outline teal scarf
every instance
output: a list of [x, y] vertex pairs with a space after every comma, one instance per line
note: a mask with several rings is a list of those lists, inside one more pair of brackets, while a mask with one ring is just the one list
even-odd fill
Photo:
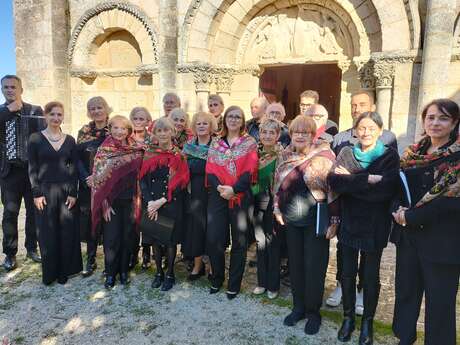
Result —
[[361, 150], [361, 146], [358, 142], [353, 148], [353, 153], [356, 159], [359, 163], [364, 169], [368, 168], [370, 164], [384, 154], [384, 153], [386, 149], [385, 145], [379, 140], [377, 140], [376, 145], [373, 149], [368, 151], [364, 152]]

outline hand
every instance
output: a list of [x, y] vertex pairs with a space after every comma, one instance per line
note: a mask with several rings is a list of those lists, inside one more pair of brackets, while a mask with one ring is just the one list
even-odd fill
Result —
[[153, 201], [149, 201], [147, 206], [148, 212], [156, 212], [167, 202], [166, 198], [161, 198]]
[[384, 177], [381, 175], [374, 175], [370, 174], [368, 177], [368, 183], [371, 184], [375, 184], [379, 183], [382, 179]]
[[77, 198], [70, 196], [68, 196], [66, 201], [65, 204], [65, 205], [68, 206], [69, 211], [75, 204], [76, 204]]
[[158, 212], [156, 211], [148, 211], [148, 216], [150, 220], [156, 221], [158, 217]]
[[335, 237], [337, 233], [338, 225], [339, 224], [331, 224], [328, 228], [325, 238], [329, 240]]
[[23, 105], [21, 100], [17, 100], [7, 105], [7, 109], [8, 108], [10, 112], [16, 112], [22, 109]]
[[220, 192], [220, 196], [225, 199], [228, 200], [229, 200], [236, 195], [235, 194], [233, 188], [230, 186], [226, 186], [219, 185], [216, 189]]
[[393, 216], [396, 223], [403, 226], [406, 226], [405, 212], [408, 208], [400, 206], [397, 211], [392, 213]]
[[91, 175], [87, 177], [86, 180], [87, 185], [91, 188], [92, 187], [93, 187], [94, 180], [92, 175]]
[[112, 214], [115, 215], [115, 213], [112, 207], [108, 207], [110, 208], [106, 208], [108, 209], [104, 211], [103, 216], [103, 217], [106, 222], [110, 222], [111, 220], [111, 216]]
[[34, 198], [34, 203], [36, 207], [39, 211], [42, 211], [47, 204], [46, 200], [44, 196], [42, 196], [40, 197]]
[[350, 175], [350, 173], [345, 167], [341, 166], [337, 166], [334, 170], [334, 173], [340, 175]]
[[275, 218], [277, 222], [281, 225], [285, 225], [283, 218], [281, 213], [274, 213]]

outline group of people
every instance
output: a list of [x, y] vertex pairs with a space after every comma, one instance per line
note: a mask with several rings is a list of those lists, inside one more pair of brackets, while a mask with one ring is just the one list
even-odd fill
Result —
[[[226, 250], [230, 247], [226, 295], [230, 301], [240, 294], [248, 247], [255, 240], [257, 247], [257, 284], [252, 293], [276, 299], [280, 286], [280, 261], [287, 255], [293, 302], [293, 310], [284, 320], [285, 326], [292, 326], [306, 318], [305, 333], [311, 335], [319, 331], [330, 240], [337, 235], [337, 287], [327, 301], [336, 306], [343, 300], [343, 321], [338, 334], [339, 341], [348, 342], [355, 328], [355, 314], [362, 314], [359, 345], [373, 344], [373, 322], [379, 298], [381, 257], [389, 239], [397, 246], [393, 331], [403, 345], [413, 344], [416, 339], [416, 327], [423, 295], [425, 299], [425, 344], [456, 344], [456, 297], [460, 273], [459, 245], [460, 173], [459, 106], [449, 99], [436, 99], [426, 106], [421, 115], [424, 126], [423, 138], [399, 156], [395, 136], [387, 130], [375, 108], [373, 95], [367, 91], [355, 92], [351, 98], [353, 127], [341, 132], [320, 103], [318, 92], [308, 90], [300, 95], [300, 114], [286, 124], [284, 105], [256, 98], [250, 103], [252, 119], [247, 121], [243, 110], [237, 106], [225, 107], [221, 96], [209, 95], [209, 112], [197, 112], [190, 120], [176, 94], [168, 93], [163, 98], [164, 114], [154, 121], [146, 108], [135, 107], [128, 117], [114, 115], [103, 97], [92, 97], [87, 104], [88, 123], [79, 130], [77, 140], [61, 131], [65, 108], [60, 102], [50, 102], [42, 109], [23, 102], [21, 79], [8, 74], [0, 80], [6, 103], [0, 107], [0, 177], [3, 208], [3, 250], [6, 255], [3, 267], [9, 271], [16, 267], [18, 212], [23, 197], [26, 205], [26, 245], [28, 257], [42, 264], [43, 284], [64, 283], [77, 272], [89, 277], [96, 268], [96, 254], [99, 243], [103, 243], [105, 287], [110, 290], [117, 283], [130, 284], [129, 270], [137, 264], [140, 248], [143, 268], [149, 268], [151, 256], [157, 269], [151, 287], [171, 290], [176, 281], [174, 269], [179, 244], [183, 256], [191, 261], [189, 280], [194, 281], [209, 272], [210, 294], [217, 294], [224, 287]], [[83, 270], [80, 240], [87, 243], [87, 260]], [[41, 259], [36, 249], [37, 233]]]

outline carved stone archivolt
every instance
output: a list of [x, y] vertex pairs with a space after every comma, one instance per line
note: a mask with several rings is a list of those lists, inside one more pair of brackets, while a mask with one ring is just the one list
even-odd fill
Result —
[[87, 23], [93, 18], [103, 12], [117, 9], [118, 10], [126, 13], [136, 18], [146, 31], [151, 41], [151, 48], [153, 51], [154, 63], [158, 63], [157, 40], [157, 35], [153, 24], [148, 17], [139, 7], [124, 1], [106, 1], [87, 11], [82, 15], [73, 29], [68, 48], [68, 61], [70, 66], [72, 63], [74, 54], [80, 34], [82, 33]]

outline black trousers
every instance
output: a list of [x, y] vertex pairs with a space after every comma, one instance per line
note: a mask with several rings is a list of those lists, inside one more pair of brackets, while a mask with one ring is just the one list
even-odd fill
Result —
[[65, 203], [68, 196], [68, 189], [64, 184], [50, 183], [40, 185], [47, 204], [42, 212], [36, 209], [36, 216], [39, 238], [39, 243], [42, 260], [42, 279], [44, 284], [49, 284], [60, 278], [64, 278], [82, 271], [82, 263], [78, 223], [78, 210], [76, 206], [69, 210]]
[[132, 199], [115, 199], [112, 205], [112, 207], [115, 213], [111, 215], [111, 220], [103, 223], [103, 242], [105, 261], [105, 271], [108, 276], [115, 276], [119, 273], [128, 273], [129, 261], [132, 249], [134, 227], [134, 223], [132, 203]]
[[36, 251], [37, 247], [37, 232], [35, 220], [34, 207], [30, 181], [29, 182], [27, 167], [23, 168], [12, 166], [9, 173], [5, 178], [0, 180], [1, 190], [1, 198], [4, 209], [2, 222], [3, 236], [3, 253], [9, 256], [13, 256], [17, 254], [18, 248], [18, 217], [22, 199], [24, 199], [26, 209], [25, 232], [25, 247], [28, 252]]
[[247, 237], [248, 227], [248, 207], [250, 201], [248, 197], [243, 198], [241, 205], [237, 205], [233, 208], [228, 207], [229, 202], [221, 197], [217, 191], [213, 190], [210, 194], [208, 206], [207, 249], [213, 273], [212, 284], [215, 287], [221, 287], [225, 279], [225, 250], [228, 244], [228, 235], [230, 230], [231, 238], [231, 246], [228, 289], [229, 291], [238, 293], [240, 290], [246, 262], [248, 241]]
[[308, 317], [320, 317], [320, 309], [322, 302], [324, 291], [324, 286], [329, 257], [329, 241], [323, 237], [316, 237], [315, 231], [313, 226], [303, 227], [294, 226], [288, 223], [286, 229], [291, 288], [293, 297], [293, 312], [304, 314]]
[[423, 295], [425, 292], [425, 345], [456, 345], [456, 297], [458, 289], [460, 274], [460, 264], [452, 264], [436, 263], [425, 260], [418, 251], [413, 240], [407, 236], [403, 234], [397, 246], [395, 292], [395, 303], [393, 323], [393, 331], [400, 340], [401, 345], [412, 344], [416, 338], [416, 327]]
[[87, 246], [87, 257], [89, 261], [94, 261], [96, 256], [97, 251], [97, 247], [100, 242], [101, 232], [100, 234], [100, 229], [97, 229], [95, 235], [92, 231], [91, 220], [91, 190], [87, 188], [80, 187], [78, 198], [80, 213], [79, 223], [80, 231], [80, 240], [86, 242]]
[[274, 292], [280, 290], [280, 241], [278, 237], [274, 232], [273, 208], [269, 206], [266, 211], [256, 208], [254, 212], [254, 228], [257, 247], [257, 274], [258, 286], [263, 287]]
[[[342, 244], [338, 242], [337, 243], [337, 248], [336, 253], [337, 265], [336, 280], [340, 282], [343, 274], [342, 272], [343, 268], [343, 255]], [[357, 275], [358, 273], [358, 282], [357, 286], [358, 290], [361, 290], [363, 286], [364, 276], [363, 278], [365, 263], [365, 259], [363, 254], [364, 253], [360, 251], [359, 261]]]
[[[380, 290], [380, 266], [383, 249], [376, 250], [375, 252], [364, 252], [354, 248], [342, 244], [342, 258], [343, 262], [342, 275], [341, 279], [356, 280], [356, 276], [358, 272], [359, 260], [358, 262], [359, 256], [365, 260], [366, 264], [364, 267], [361, 280], [363, 291], [365, 297], [364, 310], [363, 316], [373, 318], [375, 313], [375, 309], [378, 303], [378, 291]], [[344, 294], [342, 298], [346, 298], [350, 297]], [[348, 303], [344, 302], [344, 305], [351, 305]], [[355, 295], [353, 295], [353, 300], [355, 300]]]

